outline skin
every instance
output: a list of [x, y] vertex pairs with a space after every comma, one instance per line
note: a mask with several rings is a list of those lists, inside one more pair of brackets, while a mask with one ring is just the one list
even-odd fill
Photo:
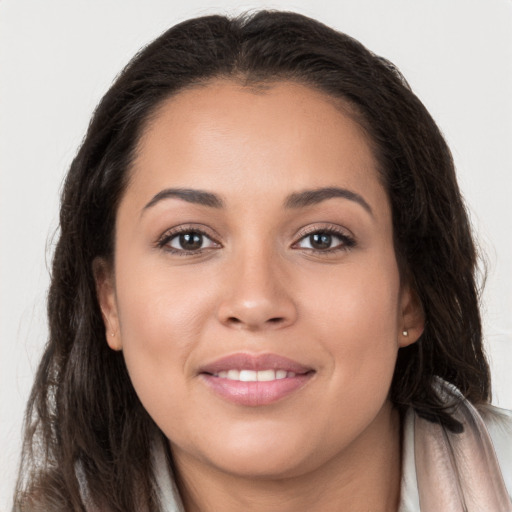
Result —
[[[414, 293], [401, 281], [394, 250], [390, 205], [365, 133], [340, 103], [309, 87], [285, 82], [254, 90], [225, 79], [181, 92], [164, 103], [143, 134], [127, 188], [117, 213], [114, 269], [99, 261], [95, 275], [110, 348], [123, 351], [133, 385], [146, 409], [169, 439], [187, 511], [278, 511], [315, 510], [392, 511], [398, 506], [400, 473], [400, 429], [398, 415], [387, 399], [398, 349], [417, 340], [423, 329], [421, 310]], [[282, 355], [314, 369], [313, 377], [301, 388], [272, 404], [255, 407], [234, 404], [213, 393], [198, 373], [200, 366], [236, 352]], [[324, 187], [339, 187], [361, 196], [372, 211], [351, 198], [335, 197], [292, 209], [285, 204], [290, 194]], [[203, 250], [182, 254], [177, 236], [162, 247], [161, 237], [177, 226], [205, 231]], [[197, 204], [174, 197], [153, 199], [168, 188], [200, 189], [216, 194], [225, 205], [221, 208]], [[332, 238], [330, 248], [313, 251], [307, 232], [334, 229], [342, 236]], [[353, 246], [343, 242], [349, 236]]]

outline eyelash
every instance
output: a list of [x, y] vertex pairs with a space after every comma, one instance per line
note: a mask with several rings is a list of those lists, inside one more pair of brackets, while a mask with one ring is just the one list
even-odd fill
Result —
[[[331, 226], [327, 227], [312, 227], [305, 230], [301, 233], [299, 239], [292, 246], [292, 248], [301, 249], [306, 252], [321, 255], [332, 254], [341, 251], [348, 251], [356, 246], [356, 242], [354, 238], [348, 235], [340, 229], [339, 230]], [[199, 255], [213, 247], [200, 248], [196, 250], [177, 249], [170, 246], [170, 242], [177, 237], [183, 234], [196, 234], [209, 240], [217, 246], [212, 248], [221, 248], [222, 246], [218, 241], [204, 230], [199, 228], [185, 225], [174, 228], [164, 233], [159, 239], [156, 244], [157, 247], [175, 255], [182, 256], [188, 256]], [[314, 234], [322, 234], [338, 238], [342, 242], [334, 247], [326, 249], [303, 248], [297, 247], [298, 244]]]
[[157, 247], [175, 255], [182, 256], [192, 256], [201, 254], [211, 248], [202, 248], [195, 250], [177, 249], [170, 246], [170, 242], [177, 237], [183, 234], [197, 234], [209, 240], [219, 248], [223, 246], [204, 230], [194, 226], [188, 226], [180, 226], [167, 231], [163, 234], [157, 242]]
[[[353, 237], [348, 235], [345, 230], [338, 229], [332, 226], [320, 227], [316, 226], [308, 228], [301, 233], [298, 241], [294, 243], [292, 247], [296, 246], [302, 241], [315, 234], [322, 234], [338, 238], [341, 242], [340, 244], [331, 248], [325, 249], [304, 248], [302, 249], [310, 253], [323, 255], [336, 253], [342, 251], [348, 251], [356, 246], [356, 241]], [[299, 246], [297, 249], [301, 249]]]

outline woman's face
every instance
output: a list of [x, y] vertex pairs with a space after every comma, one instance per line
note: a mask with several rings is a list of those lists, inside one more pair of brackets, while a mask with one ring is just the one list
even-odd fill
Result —
[[117, 213], [114, 271], [107, 279], [98, 278], [100, 301], [107, 321], [109, 346], [122, 349], [132, 382], [145, 408], [168, 438], [178, 463], [249, 476], [281, 476], [305, 473], [377, 437], [392, 410], [387, 399], [398, 348], [416, 340], [422, 329], [413, 295], [401, 283], [394, 250], [390, 205], [364, 131], [332, 99], [312, 89], [293, 83], [278, 83], [257, 89], [246, 88], [226, 80], [181, 92], [165, 102], [142, 136], [128, 186]]

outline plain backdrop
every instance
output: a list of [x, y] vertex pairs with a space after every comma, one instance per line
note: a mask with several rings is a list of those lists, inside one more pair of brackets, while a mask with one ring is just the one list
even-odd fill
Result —
[[274, 1], [186, 0], [0, 0], [0, 275], [1, 297], [0, 339], [0, 511], [8, 512], [18, 462], [23, 411], [37, 363], [47, 336], [45, 305], [49, 266], [57, 227], [59, 192], [64, 175], [85, 132], [92, 110], [120, 70], [137, 50], [172, 25], [187, 18], [217, 12], [234, 14], [261, 8], [274, 8], [302, 12], [355, 37], [375, 52], [388, 58], [402, 70], [412, 87], [441, 127], [453, 152], [463, 190], [480, 245], [487, 255], [489, 270], [483, 306], [486, 342], [493, 370], [494, 403], [512, 409], [512, 0], [400, 0]]

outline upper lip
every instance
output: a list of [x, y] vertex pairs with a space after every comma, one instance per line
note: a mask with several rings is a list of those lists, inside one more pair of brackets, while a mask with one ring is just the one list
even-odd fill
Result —
[[233, 369], [244, 370], [252, 370], [256, 371], [272, 369], [275, 370], [284, 370], [298, 374], [304, 374], [313, 370], [313, 368], [303, 365], [286, 357], [268, 353], [255, 355], [246, 353], [237, 353], [223, 357], [205, 365], [200, 368], [200, 373], [217, 374], [222, 371]]

